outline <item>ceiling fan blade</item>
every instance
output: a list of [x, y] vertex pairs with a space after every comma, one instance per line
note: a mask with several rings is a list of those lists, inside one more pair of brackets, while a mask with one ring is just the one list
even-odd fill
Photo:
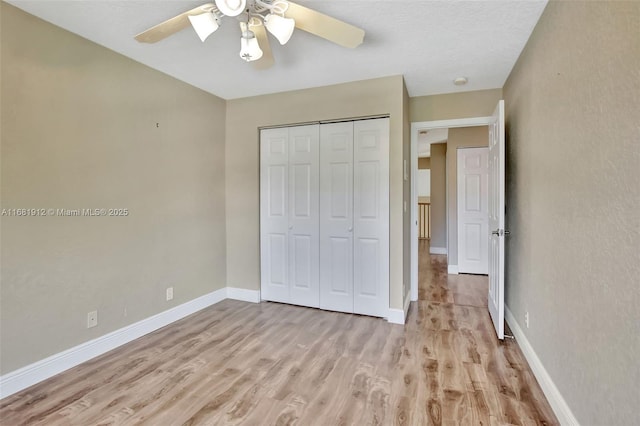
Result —
[[288, 7], [285, 13], [286, 17], [294, 19], [296, 27], [307, 32], [326, 39], [339, 45], [350, 48], [355, 48], [363, 42], [365, 32], [364, 30], [324, 14], [288, 1]]
[[274, 60], [270, 46], [268, 38], [264, 25], [263, 26], [261, 22], [260, 25], [252, 25], [249, 27], [254, 33], [257, 39], [258, 43], [260, 47], [263, 52], [263, 56], [259, 59], [255, 61], [252, 61], [252, 64], [255, 69], [261, 70], [269, 68], [274, 64]]
[[138, 42], [145, 43], [155, 43], [190, 26], [188, 16], [197, 15], [208, 12], [215, 8], [215, 5], [211, 3], [207, 3], [185, 12], [159, 24], [135, 36], [135, 38]]

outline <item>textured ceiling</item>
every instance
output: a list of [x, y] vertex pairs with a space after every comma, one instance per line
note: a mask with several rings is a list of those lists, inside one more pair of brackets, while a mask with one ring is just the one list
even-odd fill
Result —
[[[189, 28], [156, 44], [140, 44], [133, 39], [134, 35], [156, 24], [207, 1], [109, 0], [8, 0], [11, 4], [54, 24], [218, 96], [229, 99], [326, 85], [392, 75], [404, 75], [410, 96], [478, 90], [502, 87], [542, 12], [547, 0], [453, 1], [408, 1], [398, 0], [380, 1], [298, 0], [301, 4], [366, 29], [365, 43], [355, 49], [347, 49], [301, 31], [296, 31], [287, 45], [281, 46], [271, 37], [276, 66], [264, 71], [257, 71], [239, 58], [239, 28], [235, 19], [224, 17], [222, 27], [202, 44], [193, 30]], [[465, 86], [454, 86], [451, 81], [458, 76], [467, 76], [470, 82]]]

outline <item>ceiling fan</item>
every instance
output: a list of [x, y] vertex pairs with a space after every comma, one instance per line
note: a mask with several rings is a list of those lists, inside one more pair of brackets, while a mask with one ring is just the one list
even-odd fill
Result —
[[155, 43], [191, 25], [203, 43], [210, 35], [218, 29], [224, 17], [234, 17], [238, 20], [241, 31], [241, 44], [240, 57], [248, 62], [252, 62], [257, 69], [266, 69], [273, 65], [274, 61], [269, 42], [267, 31], [273, 35], [282, 45], [286, 44], [296, 28], [323, 38], [344, 47], [355, 48], [363, 42], [365, 31], [357, 27], [287, 0], [215, 0], [215, 3], [208, 3], [184, 12], [135, 36], [136, 40], [143, 43]]

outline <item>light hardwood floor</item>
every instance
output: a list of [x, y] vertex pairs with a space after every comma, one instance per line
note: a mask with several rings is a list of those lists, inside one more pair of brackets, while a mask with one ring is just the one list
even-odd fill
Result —
[[0, 401], [0, 421], [2, 425], [105, 425], [109, 424], [190, 425], [246, 424], [251, 425], [421, 425], [558, 424], [515, 341], [497, 342], [486, 307], [487, 277], [478, 276], [447, 276], [445, 256], [429, 256], [427, 241], [421, 243], [419, 301], [412, 304], [406, 326], [388, 324], [385, 320], [271, 303], [253, 304], [227, 300], [46, 381]]

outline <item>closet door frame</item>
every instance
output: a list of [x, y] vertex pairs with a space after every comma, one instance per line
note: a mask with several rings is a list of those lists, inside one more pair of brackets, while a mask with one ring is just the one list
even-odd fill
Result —
[[[260, 129], [260, 215], [261, 299], [387, 318], [389, 308], [389, 118], [383, 118], [335, 123]], [[347, 151], [343, 158], [330, 150], [323, 134], [337, 128], [348, 129], [350, 135], [344, 147]], [[315, 140], [315, 159], [311, 142], [304, 134], [303, 127], [315, 127], [318, 135]], [[346, 199], [339, 202], [333, 187], [341, 186]], [[298, 130], [299, 148], [292, 141], [292, 128], [295, 135]], [[331, 241], [342, 244], [342, 250], [331, 245]], [[306, 194], [304, 203], [300, 203], [300, 194]], [[300, 254], [305, 258], [298, 264]], [[311, 170], [315, 161], [315, 174]], [[297, 290], [303, 292], [294, 297]], [[314, 186], [316, 198], [312, 195]]]

